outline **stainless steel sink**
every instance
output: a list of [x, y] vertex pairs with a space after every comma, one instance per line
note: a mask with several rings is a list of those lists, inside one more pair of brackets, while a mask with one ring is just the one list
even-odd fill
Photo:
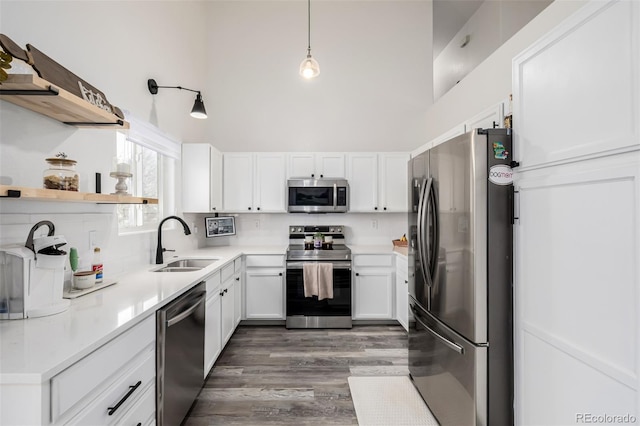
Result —
[[183, 259], [175, 260], [171, 262], [167, 263], [167, 265], [153, 271], [155, 272], [188, 272], [197, 271], [202, 269], [218, 261], [220, 259], [193, 258], [188, 259]]
[[218, 261], [218, 259], [210, 259], [200, 258], [202, 259], [194, 258], [190, 258], [188, 259], [183, 259], [177, 260], [167, 263], [166, 267], [172, 268], [177, 267], [183, 268], [188, 267], [201, 269], [210, 265]]

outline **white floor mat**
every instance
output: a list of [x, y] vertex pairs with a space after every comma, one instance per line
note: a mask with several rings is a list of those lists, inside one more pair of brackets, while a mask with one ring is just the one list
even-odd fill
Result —
[[393, 425], [438, 426], [438, 423], [407, 376], [365, 377], [350, 376], [348, 380], [353, 402], [358, 420], [359, 426], [370, 426], [374, 425], [387, 426]]

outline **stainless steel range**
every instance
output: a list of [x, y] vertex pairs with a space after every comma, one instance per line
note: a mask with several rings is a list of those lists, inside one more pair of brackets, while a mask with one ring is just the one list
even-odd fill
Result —
[[[337, 225], [332, 226], [289, 226], [289, 244], [286, 260], [286, 328], [352, 328], [352, 302], [351, 251], [345, 244], [344, 227]], [[331, 287], [331, 297], [327, 297], [305, 294], [305, 272], [322, 263], [325, 271], [331, 271], [329, 281], [322, 284]], [[314, 240], [314, 236], [322, 233], [323, 241]]]

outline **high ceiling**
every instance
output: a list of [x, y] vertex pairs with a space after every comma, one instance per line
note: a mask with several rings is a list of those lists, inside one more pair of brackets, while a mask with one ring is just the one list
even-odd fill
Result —
[[482, 4], [484, 0], [433, 0], [433, 57], [436, 58], [439, 54], [459, 30], [463, 26]]

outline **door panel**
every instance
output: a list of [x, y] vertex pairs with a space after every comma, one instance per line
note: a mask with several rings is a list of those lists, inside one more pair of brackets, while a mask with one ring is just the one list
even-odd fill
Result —
[[487, 418], [487, 348], [471, 344], [461, 337], [444, 326], [417, 306], [414, 300], [410, 300], [410, 308], [414, 315], [415, 321], [411, 323], [409, 333], [409, 368], [414, 384], [434, 415], [442, 426], [451, 425], [485, 425]]

